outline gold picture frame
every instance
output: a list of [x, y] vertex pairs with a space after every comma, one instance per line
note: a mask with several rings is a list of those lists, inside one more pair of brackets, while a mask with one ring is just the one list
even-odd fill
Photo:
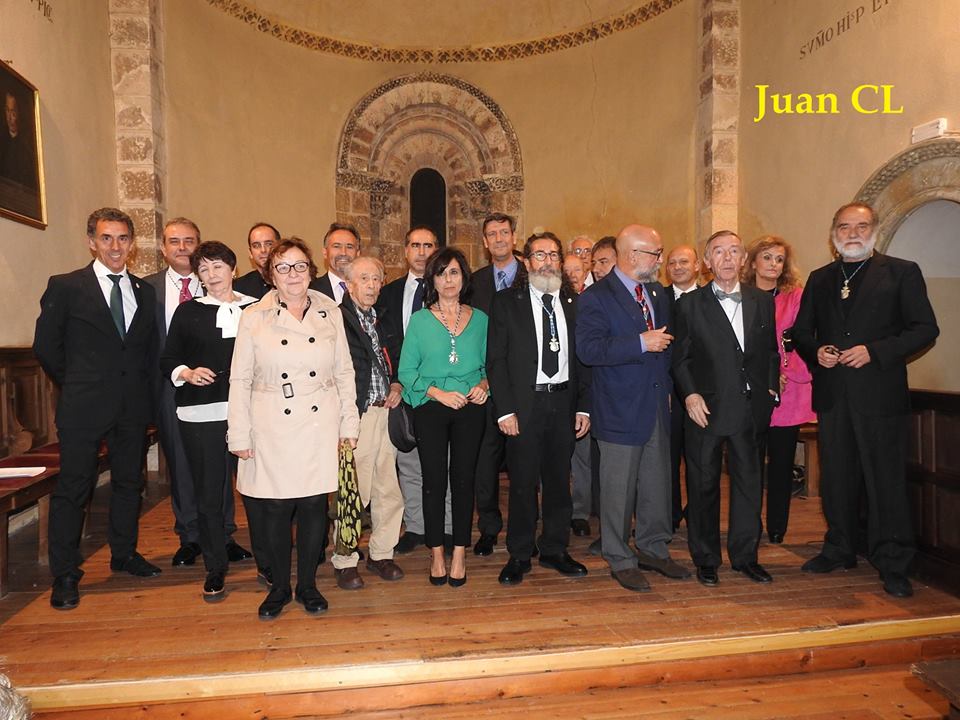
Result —
[[0, 61], [0, 101], [2, 105], [0, 116], [0, 216], [44, 230], [47, 225], [40, 118], [39, 92], [36, 87], [6, 63]]

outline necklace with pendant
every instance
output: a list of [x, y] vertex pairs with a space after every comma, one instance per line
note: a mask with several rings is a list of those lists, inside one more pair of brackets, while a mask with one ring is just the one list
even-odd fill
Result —
[[861, 270], [864, 265], [870, 258], [868, 257], [862, 261], [853, 272], [848, 277], [842, 261], [841, 262], [841, 269], [844, 279], [840, 294], [841, 299], [845, 300], [849, 298], [851, 293], [849, 283], [857, 273]]
[[548, 344], [549, 349], [551, 352], [558, 353], [560, 349], [560, 345], [555, 322], [556, 309], [548, 309], [543, 302], [542, 297], [537, 297], [538, 300], [549, 319], [549, 324], [550, 338]]
[[441, 307], [437, 302], [437, 310], [440, 316], [441, 322], [448, 333], [450, 338], [450, 351], [448, 356], [448, 360], [451, 365], [457, 364], [459, 360], [456, 348], [456, 337], [461, 317], [462, 309], [462, 305], [458, 303], [457, 313], [454, 324], [453, 329], [451, 330]]

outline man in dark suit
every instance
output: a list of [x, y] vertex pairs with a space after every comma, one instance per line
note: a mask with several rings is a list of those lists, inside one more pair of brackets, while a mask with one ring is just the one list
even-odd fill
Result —
[[[480, 536], [474, 547], [474, 553], [483, 556], [490, 555], [503, 525], [502, 515], [499, 505], [499, 473], [505, 457], [505, 439], [498, 427], [495, 397], [491, 396], [491, 401], [486, 404], [486, 423], [478, 460], [475, 482], [475, 493]], [[516, 219], [500, 212], [486, 216], [482, 224], [482, 233], [484, 246], [490, 255], [491, 263], [478, 269], [471, 277], [471, 305], [489, 314], [494, 294], [512, 286], [517, 277], [525, 271], [514, 253], [515, 245]]]
[[115, 208], [103, 208], [91, 214], [87, 222], [88, 245], [97, 258], [83, 269], [51, 277], [42, 298], [33, 347], [40, 364], [60, 388], [56, 417], [60, 450], [60, 471], [49, 509], [49, 562], [53, 577], [52, 608], [67, 610], [78, 606], [82, 558], [79, 547], [86, 505], [97, 479], [97, 456], [101, 440], [106, 440], [110, 461], [111, 492], [108, 533], [112, 570], [149, 578], [162, 572], [136, 552], [147, 426], [153, 411], [151, 391], [156, 353], [155, 298], [153, 288], [127, 272], [126, 264], [134, 242], [134, 224], [128, 215]]
[[[665, 267], [666, 274], [671, 284], [664, 286], [671, 303], [671, 312], [675, 316], [675, 304], [681, 296], [697, 289], [700, 270], [700, 263], [696, 249], [692, 245], [682, 244], [672, 249], [668, 255]], [[675, 386], [671, 406], [677, 410], [671, 413], [671, 443], [672, 499], [672, 515], [674, 533], [679, 528], [684, 512], [681, 489], [680, 470], [684, 447], [683, 425], [686, 414], [682, 409], [683, 403]]]
[[344, 275], [345, 267], [359, 255], [361, 243], [359, 232], [352, 224], [333, 222], [330, 226], [323, 240], [324, 259], [327, 272], [310, 282], [310, 288], [323, 293], [339, 304], [346, 290], [346, 281]]
[[233, 290], [260, 300], [272, 287], [264, 277], [264, 271], [269, 254], [274, 245], [280, 242], [281, 236], [279, 232], [273, 225], [263, 222], [258, 222], [252, 226], [248, 233], [248, 248], [250, 261], [254, 265], [254, 269], [234, 281]]
[[[403, 337], [412, 314], [423, 307], [423, 277], [427, 260], [437, 248], [437, 237], [429, 227], [420, 225], [412, 228], [405, 234], [404, 253], [409, 270], [406, 274], [386, 285], [380, 293], [376, 308], [384, 335], [387, 349], [393, 363], [397, 366], [401, 354]], [[408, 553], [424, 543], [424, 528], [422, 506], [422, 473], [418, 451], [415, 447], [411, 452], [397, 452], [397, 468], [400, 486], [404, 500], [403, 522], [405, 529], [394, 550], [400, 554]], [[445, 543], [452, 547], [452, 524], [449, 493], [447, 492], [445, 518]]]
[[914, 592], [907, 576], [915, 551], [905, 470], [908, 437], [909, 399], [906, 365], [908, 359], [932, 343], [940, 333], [918, 264], [874, 252], [878, 219], [871, 206], [855, 203], [842, 206], [834, 215], [830, 236], [840, 258], [810, 274], [792, 334], [796, 347], [813, 369], [813, 408], [818, 412], [823, 510], [828, 526], [822, 552], [803, 565], [804, 572], [821, 573], [855, 566], [861, 489], [867, 493], [869, 561], [879, 571], [884, 590], [895, 597], [909, 597]]
[[720, 482], [723, 448], [727, 449], [731, 489], [727, 549], [732, 568], [755, 582], [768, 583], [773, 579], [757, 561], [762, 490], [756, 430], [766, 428], [779, 391], [779, 363], [772, 296], [753, 287], [740, 286], [739, 277], [747, 255], [740, 237], [731, 231], [719, 231], [706, 240], [703, 261], [715, 277], [713, 282], [683, 297], [677, 304], [674, 324], [673, 375], [688, 416], [685, 426], [685, 453], [688, 495], [687, 517], [689, 549], [701, 583], [713, 587], [719, 583], [718, 568], [721, 563], [720, 526]]
[[[667, 546], [672, 537], [671, 526], [669, 452], [669, 396], [672, 388], [669, 373], [671, 335], [666, 331], [670, 320], [669, 302], [656, 279], [663, 247], [659, 234], [651, 227], [631, 224], [622, 230], [616, 240], [617, 263], [613, 270], [579, 296], [576, 336], [578, 357], [592, 369], [592, 431], [600, 447], [601, 547], [614, 579], [628, 590], [642, 592], [651, 589], [640, 568], [652, 570], [679, 580], [690, 576], [688, 571], [670, 558]], [[635, 554], [628, 546], [632, 516], [636, 515]]]
[[[560, 269], [562, 244], [552, 232], [531, 235], [523, 249], [529, 284], [521, 277], [512, 287], [495, 295], [488, 327], [487, 374], [492, 394], [497, 396], [498, 429], [506, 436], [506, 452], [511, 473], [507, 537], [510, 558], [498, 577], [501, 584], [518, 584], [531, 568], [530, 559], [535, 546], [540, 550], [539, 564], [571, 577], [585, 576], [588, 570], [569, 556], [568, 549], [572, 508], [569, 479], [571, 457], [576, 439], [589, 432], [589, 388], [586, 370], [578, 365], [575, 349], [575, 294]], [[536, 542], [538, 484], [542, 489], [542, 533]]]
[[[169, 377], [162, 377], [157, 366], [155, 381], [155, 396], [160, 444], [166, 459], [171, 488], [171, 503], [175, 520], [174, 529], [180, 540], [180, 547], [171, 560], [174, 567], [193, 565], [201, 554], [199, 518], [193, 480], [182, 443], [176, 410], [175, 389]], [[168, 267], [143, 279], [153, 287], [157, 298], [156, 315], [157, 347], [161, 352], [166, 342], [167, 332], [175, 311], [181, 304], [204, 294], [200, 281], [190, 268], [190, 258], [202, 239], [197, 224], [184, 216], [166, 221], [162, 233], [161, 252]], [[228, 537], [227, 554], [230, 562], [237, 562], [248, 558], [252, 555], [231, 538], [235, 530], [235, 504], [232, 483], [226, 483], [224, 490], [223, 506], [225, 529]]]

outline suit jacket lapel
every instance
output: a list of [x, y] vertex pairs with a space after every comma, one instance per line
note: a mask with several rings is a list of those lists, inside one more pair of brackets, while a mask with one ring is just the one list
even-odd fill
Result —
[[529, 289], [521, 291], [517, 290], [518, 317], [522, 331], [520, 335], [529, 346], [525, 349], [519, 349], [518, 357], [533, 357], [533, 363], [534, 383], [539, 361], [539, 345], [533, 313], [535, 310], [542, 314], [543, 310], [539, 303], [534, 307]]
[[746, 292], [741, 286], [741, 303], [743, 326], [743, 352], [747, 351], [747, 346], [751, 328], [755, 318], [757, 310], [757, 299], [754, 293]]
[[852, 304], [847, 314], [848, 319], [852, 317], [854, 313], [860, 309], [862, 297], [870, 297], [875, 287], [880, 280], [883, 273], [884, 259], [880, 254], [875, 254], [862, 271], [864, 275], [857, 290], [847, 302], [851, 302]]
[[93, 318], [105, 333], [111, 333], [119, 340], [120, 336], [102, 291], [101, 286], [91, 263], [86, 269], [83, 275], [83, 291], [88, 295], [90, 306], [93, 310]]
[[705, 311], [708, 316], [712, 316], [711, 324], [722, 329], [719, 331], [728, 335], [728, 339], [732, 340], [739, 348], [739, 341], [737, 338], [732, 325], [723, 307], [713, 291], [711, 285], [708, 285], [695, 292], [699, 293], [702, 297]]
[[641, 309], [635, 298], [632, 298], [620, 279], [611, 272], [608, 288], [618, 303], [633, 321], [640, 332], [646, 331], [646, 324]]

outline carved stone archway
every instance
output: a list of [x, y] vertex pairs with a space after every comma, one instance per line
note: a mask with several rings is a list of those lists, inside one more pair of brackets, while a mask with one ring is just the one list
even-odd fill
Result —
[[877, 246], [879, 250], [885, 251], [900, 225], [917, 208], [933, 200], [942, 199], [960, 202], [960, 139], [951, 137], [936, 139], [917, 144], [895, 156], [871, 176], [857, 194], [855, 200], [873, 206], [880, 218]]
[[485, 263], [479, 223], [490, 212], [506, 212], [519, 218], [522, 214], [523, 179], [520, 149], [516, 134], [500, 107], [477, 87], [449, 75], [427, 72], [394, 78], [366, 94], [349, 114], [340, 138], [336, 177], [336, 207], [338, 221], [356, 224], [369, 254], [379, 254], [391, 278], [404, 269], [403, 238], [409, 223], [409, 189], [411, 177], [421, 168], [429, 167], [441, 174], [447, 186], [447, 243], [465, 251], [472, 268]]

